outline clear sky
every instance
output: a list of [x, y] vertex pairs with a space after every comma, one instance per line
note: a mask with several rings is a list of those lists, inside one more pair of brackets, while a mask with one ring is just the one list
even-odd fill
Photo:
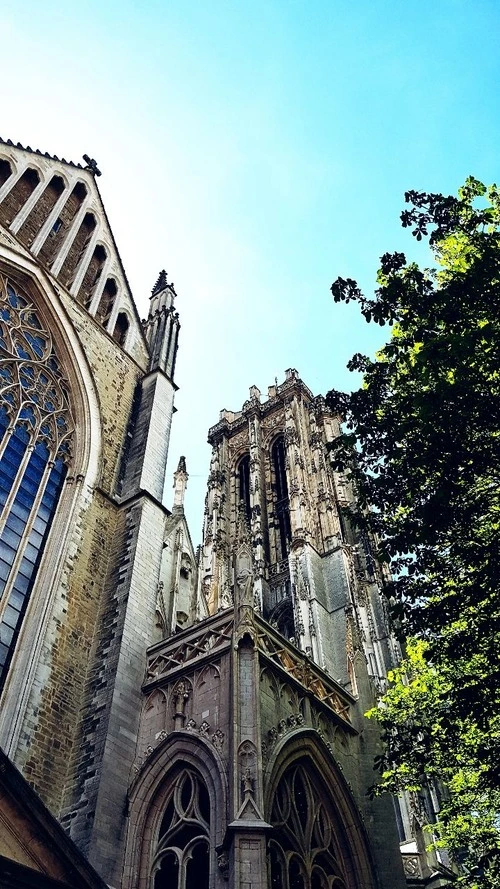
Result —
[[[148, 295], [163, 266], [176, 286], [182, 329], [176, 377], [180, 387], [171, 441], [170, 473], [183, 453], [190, 473], [186, 505], [195, 544], [200, 538], [205, 484], [210, 454], [205, 435], [223, 407], [238, 410], [253, 383], [264, 391], [292, 365], [316, 394], [355, 385], [344, 366], [354, 351], [375, 352], [386, 331], [366, 325], [355, 307], [335, 307], [328, 289], [337, 275], [356, 277], [366, 291], [373, 289], [379, 255], [388, 250], [401, 249], [411, 258], [427, 261], [426, 254], [398, 224], [404, 193], [409, 188], [454, 192], [469, 173], [487, 182], [497, 181], [500, 150], [500, 0], [208, 0], [143, 0], [93, 0], [8, 3], [0, 0], [1, 67], [0, 136], [79, 162], [84, 152], [96, 157], [103, 172], [99, 185], [141, 315], [147, 314]], [[171, 506], [171, 476], [166, 487], [166, 505]]]

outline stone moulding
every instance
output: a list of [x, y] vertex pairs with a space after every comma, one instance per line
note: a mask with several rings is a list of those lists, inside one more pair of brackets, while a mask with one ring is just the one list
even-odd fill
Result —
[[255, 621], [257, 628], [257, 644], [261, 657], [279, 668], [291, 679], [296, 682], [314, 696], [317, 700], [331, 709], [339, 719], [353, 731], [350, 715], [350, 707], [356, 701], [344, 689], [308, 658], [305, 654], [272, 630], [266, 622], [255, 616]]
[[176, 669], [184, 671], [187, 666], [193, 667], [200, 662], [215, 656], [220, 657], [221, 652], [230, 646], [233, 629], [233, 610], [229, 614], [215, 615], [213, 619], [206, 621], [201, 625], [196, 625], [159, 643], [148, 650], [146, 672], [143, 691], [147, 691], [167, 677], [172, 678], [175, 674]]

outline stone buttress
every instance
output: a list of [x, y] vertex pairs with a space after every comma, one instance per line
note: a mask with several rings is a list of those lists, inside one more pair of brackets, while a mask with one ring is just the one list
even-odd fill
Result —
[[120, 873], [129, 775], [135, 753], [140, 707], [140, 689], [144, 671], [146, 647], [165, 632], [165, 612], [162, 577], [166, 531], [171, 517], [162, 500], [175, 386], [173, 379], [179, 327], [178, 316], [173, 307], [175, 292], [162, 272], [152, 293], [148, 318], [144, 325], [150, 356], [148, 371], [138, 384], [129, 430], [128, 446], [124, 454], [114, 552], [110, 561], [88, 678], [87, 699], [81, 730], [81, 748], [73, 763], [73, 782], [68, 794], [63, 819], [72, 836], [106, 880], [115, 884]]

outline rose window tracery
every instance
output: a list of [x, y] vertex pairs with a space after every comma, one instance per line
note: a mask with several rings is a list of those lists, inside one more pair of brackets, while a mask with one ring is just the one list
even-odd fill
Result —
[[153, 889], [208, 889], [210, 868], [210, 803], [206, 786], [196, 772], [190, 769], [184, 769], [174, 778], [167, 800], [159, 830], [157, 847], [153, 865]]
[[71, 458], [74, 430], [68, 383], [63, 373], [51, 333], [42, 322], [37, 309], [26, 293], [0, 274], [0, 688], [3, 686], [56, 507]]
[[347, 881], [338, 845], [338, 834], [328, 801], [322, 798], [319, 781], [313, 777], [312, 772], [300, 763], [289, 768], [279, 783], [273, 803], [271, 821], [274, 829], [269, 845], [270, 884], [273, 889], [351, 889], [351, 883]]

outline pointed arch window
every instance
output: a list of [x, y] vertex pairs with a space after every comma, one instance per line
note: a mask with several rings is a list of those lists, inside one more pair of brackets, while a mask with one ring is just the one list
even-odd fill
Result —
[[125, 312], [119, 312], [116, 321], [112, 336], [113, 338], [120, 346], [124, 347], [125, 345], [129, 328], [129, 323], [127, 315]]
[[339, 847], [338, 830], [328, 800], [323, 798], [319, 789], [321, 785], [317, 778], [304, 763], [298, 763], [288, 768], [277, 787], [270, 820], [274, 828], [269, 845], [269, 860], [272, 889], [354, 889], [354, 879], [346, 873]]
[[240, 459], [238, 466], [238, 490], [239, 502], [243, 509], [248, 522], [250, 522], [251, 514], [250, 489], [250, 457], [248, 453]]
[[35, 307], [27, 295], [5, 277], [0, 276], [0, 691], [3, 687], [71, 458], [74, 424], [71, 410], [68, 384], [63, 375], [50, 333], [44, 326]]
[[35, 168], [27, 168], [15, 183], [10, 191], [5, 197], [0, 206], [0, 221], [6, 226], [10, 226], [21, 208], [26, 202], [40, 182], [40, 174]]
[[210, 803], [207, 789], [199, 774], [192, 769], [186, 768], [179, 772], [174, 779], [168, 795], [158, 834], [156, 852], [153, 864], [153, 889], [208, 889], [210, 878]]
[[286, 467], [286, 463], [284, 437], [280, 435], [274, 442], [271, 450], [274, 478], [275, 502], [275, 509], [278, 537], [277, 543], [279, 551], [277, 556], [281, 559], [286, 558], [291, 537], [290, 511]]
[[0, 158], [0, 187], [9, 179], [12, 174], [12, 169], [11, 165], [8, 160], [4, 159], [5, 158]]

